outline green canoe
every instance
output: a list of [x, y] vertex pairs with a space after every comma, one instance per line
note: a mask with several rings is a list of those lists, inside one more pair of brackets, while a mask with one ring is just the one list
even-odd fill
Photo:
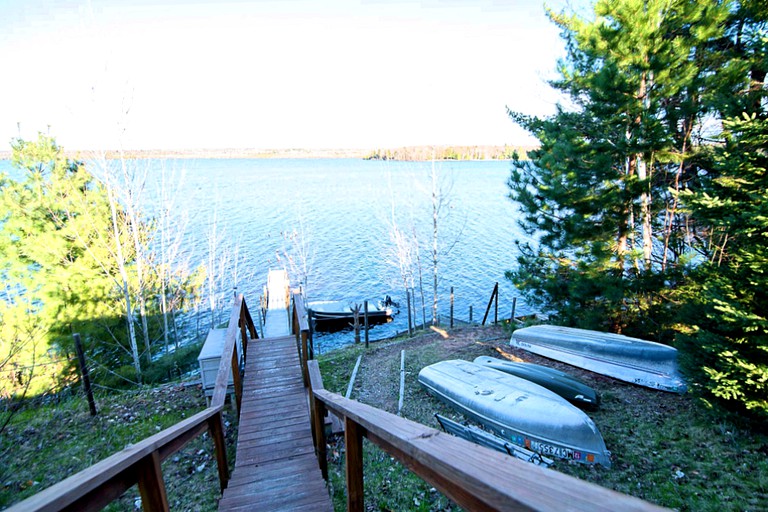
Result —
[[599, 406], [599, 395], [590, 387], [578, 380], [563, 372], [547, 367], [529, 363], [514, 362], [486, 356], [475, 358], [474, 363], [501, 371], [533, 382], [552, 391], [577, 406], [593, 410]]

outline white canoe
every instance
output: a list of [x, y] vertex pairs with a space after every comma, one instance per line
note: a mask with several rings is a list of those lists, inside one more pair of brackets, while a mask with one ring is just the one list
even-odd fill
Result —
[[586, 414], [556, 394], [532, 382], [483, 366], [460, 360], [448, 360], [424, 367], [419, 374], [419, 382], [433, 394], [467, 416], [489, 428], [505, 439], [542, 455], [569, 459], [588, 464], [599, 464], [610, 468], [610, 454], [596, 425]]
[[634, 384], [665, 391], [683, 393], [688, 389], [677, 369], [677, 350], [670, 346], [616, 334], [549, 325], [538, 325], [519, 329], [513, 332], [510, 345], [553, 359]]

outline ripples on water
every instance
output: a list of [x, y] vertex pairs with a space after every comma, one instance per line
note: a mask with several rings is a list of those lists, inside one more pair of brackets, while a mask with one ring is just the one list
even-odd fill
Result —
[[[388, 227], [393, 211], [401, 229], [419, 232], [427, 301], [431, 301], [431, 244], [432, 226], [430, 162], [388, 162], [347, 159], [282, 159], [254, 160], [196, 159], [168, 161], [158, 160], [136, 161], [135, 166], [147, 169], [146, 214], [155, 215], [160, 209], [161, 176], [166, 175], [166, 191], [173, 194], [174, 211], [186, 229], [181, 260], [195, 266], [208, 261], [209, 237], [214, 223], [221, 240], [219, 252], [229, 254], [221, 296], [230, 298], [235, 287], [255, 310], [269, 269], [285, 266], [285, 250], [290, 248], [282, 233], [303, 229], [304, 237], [312, 253], [307, 289], [309, 300], [377, 301], [388, 295], [400, 303], [403, 311], [390, 323], [373, 327], [370, 339], [379, 339], [407, 329], [406, 300], [397, 268], [390, 263], [392, 247]], [[440, 162], [435, 165], [444, 188], [450, 188], [438, 226], [442, 249], [455, 242], [451, 251], [439, 260], [439, 307], [441, 315], [448, 315], [450, 286], [455, 287], [455, 317], [467, 320], [470, 305], [474, 306], [474, 319], [480, 321], [495, 283], [500, 285], [499, 316], [509, 316], [515, 291], [503, 274], [515, 265], [514, 239], [526, 239], [515, 223], [515, 207], [506, 196], [510, 162], [500, 161]], [[352, 332], [315, 335], [316, 350], [322, 352], [354, 341]], [[518, 313], [528, 312], [523, 304], [518, 303]]]

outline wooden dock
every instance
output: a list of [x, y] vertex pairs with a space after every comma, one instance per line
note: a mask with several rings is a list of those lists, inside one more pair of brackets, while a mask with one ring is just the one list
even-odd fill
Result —
[[266, 338], [248, 343], [236, 456], [235, 469], [219, 504], [219, 511], [261, 510], [332, 511], [333, 507], [315, 455], [311, 427], [307, 392], [303, 382], [296, 339], [289, 331], [285, 286], [280, 276], [270, 271], [270, 296], [265, 327]]

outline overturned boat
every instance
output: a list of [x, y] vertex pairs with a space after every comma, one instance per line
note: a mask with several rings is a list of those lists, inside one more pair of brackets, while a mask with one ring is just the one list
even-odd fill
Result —
[[519, 329], [513, 332], [510, 345], [553, 359], [634, 384], [670, 392], [683, 393], [688, 389], [677, 368], [677, 350], [669, 346], [616, 334], [550, 325], [538, 325]]
[[475, 358], [474, 363], [501, 371], [530, 381], [552, 391], [573, 404], [586, 409], [596, 409], [599, 404], [599, 395], [590, 387], [566, 373], [550, 368], [532, 363], [516, 362], [485, 356]]
[[596, 425], [586, 414], [556, 394], [527, 380], [467, 361], [451, 360], [439, 362], [423, 368], [419, 374], [418, 381], [437, 397], [467, 416], [515, 444], [542, 455], [569, 459], [588, 464], [599, 464], [610, 468], [610, 454]]

